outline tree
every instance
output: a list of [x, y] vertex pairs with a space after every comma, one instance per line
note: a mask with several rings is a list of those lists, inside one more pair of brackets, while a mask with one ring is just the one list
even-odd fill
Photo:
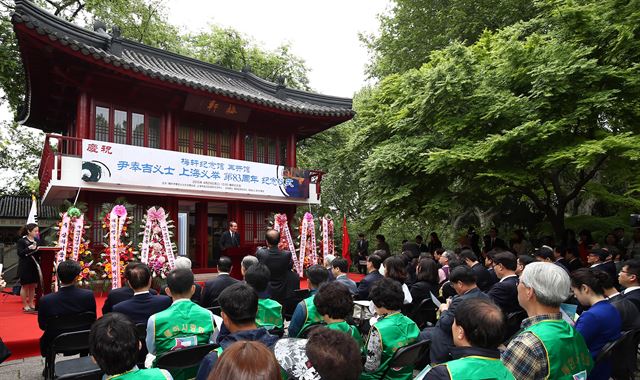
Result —
[[370, 35], [360, 36], [372, 55], [372, 61], [368, 67], [369, 74], [374, 77], [382, 78], [388, 75], [419, 67], [428, 60], [431, 52], [445, 47], [455, 41], [471, 44], [475, 42], [485, 30], [497, 30], [521, 20], [528, 20], [537, 14], [532, 0], [453, 0], [449, 1], [433, 0], [395, 0], [389, 15], [380, 15], [380, 36]]
[[498, 205], [503, 197], [524, 198], [548, 219], [557, 238], [562, 239], [568, 204], [589, 190], [595, 176], [605, 176], [617, 167], [636, 164], [640, 157], [639, 116], [640, 90], [638, 58], [640, 54], [638, 18], [640, 7], [637, 2], [556, 0], [539, 4], [539, 17], [504, 28], [496, 33], [486, 32], [471, 46], [456, 42], [432, 54], [429, 63], [401, 74], [392, 75], [383, 80], [359, 111], [356, 132], [349, 144], [351, 149], [364, 143], [373, 147], [360, 166], [359, 171], [367, 190], [365, 202], [372, 211], [371, 219], [375, 222], [402, 209], [416, 217], [426, 217], [431, 209], [444, 211], [452, 203], [464, 204], [479, 197]]

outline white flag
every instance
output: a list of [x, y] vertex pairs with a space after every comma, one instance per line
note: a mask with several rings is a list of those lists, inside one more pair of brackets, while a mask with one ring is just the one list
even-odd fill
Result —
[[38, 222], [37, 209], [37, 204], [36, 199], [34, 195], [32, 195], [32, 203], [30, 211], [28, 216], [27, 223], [28, 224], [33, 223], [37, 224]]

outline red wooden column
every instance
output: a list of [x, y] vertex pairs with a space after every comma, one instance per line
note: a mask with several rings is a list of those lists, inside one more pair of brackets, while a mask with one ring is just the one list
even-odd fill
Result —
[[170, 110], [165, 115], [165, 123], [164, 127], [165, 129], [161, 135], [162, 140], [161, 141], [161, 145], [162, 149], [169, 150], [175, 150], [175, 141], [173, 137], [174, 135], [174, 119], [173, 114]]
[[[77, 104], [76, 123], [76, 137], [83, 139], [89, 138], [89, 97], [85, 91], [81, 91], [78, 96]], [[82, 150], [82, 143], [80, 140], [76, 145], [74, 153], [79, 154]]]
[[200, 201], [196, 203], [196, 225], [195, 229], [196, 237], [196, 254], [195, 256], [200, 265], [197, 267], [202, 268], [206, 268], [208, 264], [208, 201]]
[[287, 166], [292, 167], [296, 167], [296, 138], [295, 134], [292, 133], [289, 137], [287, 143]]
[[240, 160], [244, 160], [244, 140], [243, 131], [242, 127], [238, 124], [236, 124], [236, 127], [234, 141], [234, 148], [232, 154], [232, 158]]

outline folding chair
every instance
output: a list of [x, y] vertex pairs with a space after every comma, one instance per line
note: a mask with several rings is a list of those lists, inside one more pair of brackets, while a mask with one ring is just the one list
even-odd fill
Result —
[[218, 345], [211, 343], [207, 344], [189, 347], [168, 352], [159, 356], [156, 360], [156, 367], [170, 371], [173, 374], [178, 371], [196, 368], [199, 366], [203, 358], [211, 351], [218, 347]]
[[387, 374], [391, 368], [399, 368], [404, 369], [404, 367], [409, 367], [413, 368], [427, 353], [430, 345], [430, 341], [422, 341], [398, 349], [394, 354], [386, 370], [382, 374], [379, 379], [381, 380], [385, 379]]
[[219, 306], [213, 306], [211, 307], [207, 307], [206, 309], [210, 311], [214, 314], [218, 316], [221, 316], [221, 307]]
[[280, 338], [282, 338], [284, 334], [284, 327], [282, 328], [277, 328], [277, 327], [267, 331], [272, 335], [275, 335], [279, 337]]
[[138, 338], [141, 343], [141, 347], [138, 353], [137, 364], [139, 368], [144, 368], [144, 364], [146, 356], [148, 352], [146, 345], [146, 324], [142, 323], [138, 323], [140, 324], [136, 324], [136, 332]]
[[420, 304], [412, 310], [408, 316], [415, 322], [420, 329], [426, 327], [427, 323], [435, 324], [437, 321], [437, 309], [430, 298], [425, 298], [427, 299], [422, 300]]
[[520, 327], [522, 322], [527, 316], [526, 311], [523, 310], [510, 313], [506, 316], [506, 327], [505, 338], [507, 344], [513, 337], [516, 334], [520, 331]]
[[[53, 331], [55, 335], [51, 343], [45, 356], [45, 377], [48, 379], [52, 379], [54, 375], [54, 368], [55, 352], [52, 356], [53, 347], [53, 343], [57, 337], [64, 333], [88, 330], [96, 319], [95, 313], [89, 312], [84, 313], [56, 316], [50, 318], [47, 322], [45, 333]], [[59, 351], [59, 353], [72, 354], [88, 352], [88, 334], [87, 336], [86, 347], [77, 350]]]
[[624, 342], [628, 339], [632, 339], [636, 335], [631, 331], [623, 331], [619, 338], [604, 345], [603, 347], [596, 357], [594, 361], [594, 366], [605, 360], [610, 359], [611, 355], [618, 347], [622, 346]]
[[57, 353], [80, 352], [89, 350], [89, 334], [90, 330], [83, 330], [60, 334], [53, 341], [49, 354], [50, 363], [49, 374], [51, 379], [75, 379], [79, 377], [85, 379], [97, 379], [102, 376], [102, 370], [93, 361], [90, 356], [84, 356], [77, 358], [62, 361], [56, 364], [55, 358]]
[[287, 310], [287, 305], [283, 305], [283, 318], [288, 321], [290, 321], [298, 303], [310, 296], [310, 291], [307, 289], [297, 289], [293, 291], [294, 297], [294, 302], [291, 302], [290, 310]]

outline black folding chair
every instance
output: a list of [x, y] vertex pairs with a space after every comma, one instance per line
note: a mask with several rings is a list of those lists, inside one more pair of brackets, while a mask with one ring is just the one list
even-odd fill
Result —
[[280, 338], [282, 338], [284, 334], [284, 327], [282, 328], [281, 328], [276, 327], [268, 331], [271, 335], [275, 335], [279, 337]]
[[[89, 312], [85, 312], [85, 313], [55, 316], [47, 320], [45, 334], [53, 332], [55, 336], [46, 338], [52, 339], [45, 355], [45, 377], [48, 379], [52, 379], [54, 375], [54, 367], [55, 353], [52, 355], [53, 347], [53, 343], [57, 337], [64, 333], [88, 330], [96, 319], [95, 313]], [[59, 353], [64, 353], [65, 355], [78, 354], [76, 353], [84, 354], [88, 353], [88, 337], [86, 347], [76, 350], [59, 351]]]
[[515, 334], [519, 333], [521, 324], [524, 319], [528, 317], [526, 311], [522, 310], [507, 314], [506, 319], [506, 329], [504, 339], [505, 337], [505, 345], [513, 338]]
[[288, 305], [283, 305], [283, 319], [290, 321], [298, 303], [310, 296], [310, 291], [307, 289], [297, 289], [293, 290], [294, 298], [294, 302], [290, 302], [290, 307], [284, 307]]
[[213, 306], [211, 307], [207, 307], [206, 309], [210, 311], [214, 314], [218, 316], [221, 316], [221, 307], [219, 306]]
[[603, 347], [596, 357], [594, 363], [595, 366], [605, 360], [609, 359], [614, 351], [619, 347], [622, 346], [627, 339], [633, 339], [635, 335], [632, 331], [623, 331], [619, 338], [604, 345]]
[[430, 345], [430, 341], [422, 341], [398, 349], [394, 354], [388, 366], [379, 379], [381, 380], [385, 379], [387, 374], [391, 368], [398, 369], [405, 369], [405, 367], [409, 367], [413, 368], [427, 353]]
[[170, 371], [176, 371], [190, 369], [199, 366], [203, 358], [211, 351], [219, 346], [215, 344], [211, 343], [207, 344], [189, 347], [168, 352], [158, 357], [156, 361], [156, 367]]
[[90, 330], [83, 330], [60, 334], [54, 339], [49, 353], [50, 367], [49, 367], [51, 379], [57, 379], [61, 378], [66, 379], [84, 378], [86, 379], [99, 378], [103, 373], [96, 363], [94, 363], [90, 356], [82, 356], [78, 358], [70, 359], [55, 363], [56, 354], [61, 353], [89, 351], [89, 334]]
[[141, 343], [141, 347], [138, 353], [137, 364], [139, 368], [144, 368], [144, 364], [148, 351], [146, 345], [146, 324], [142, 323], [138, 323], [140, 324], [136, 324], [136, 331], [138, 339]]
[[426, 327], [427, 323], [435, 324], [437, 321], [437, 309], [433, 302], [430, 298], [425, 298], [427, 299], [422, 300], [420, 304], [412, 310], [408, 316], [413, 320], [420, 329]]

